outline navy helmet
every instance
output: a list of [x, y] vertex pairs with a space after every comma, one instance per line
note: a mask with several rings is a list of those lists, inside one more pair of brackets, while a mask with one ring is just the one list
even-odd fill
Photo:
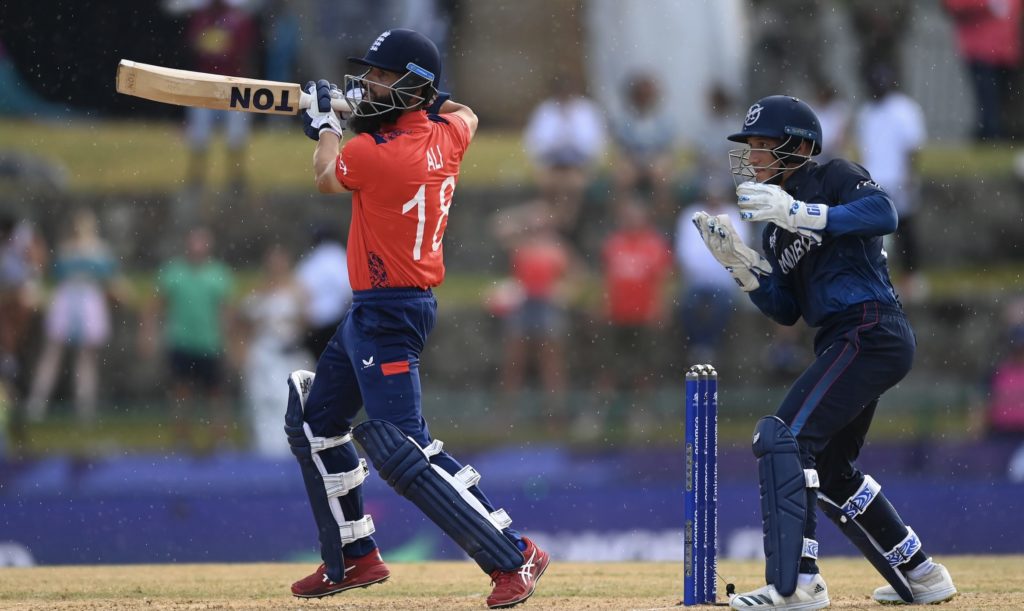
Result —
[[[393, 109], [408, 109], [427, 105], [436, 94], [442, 68], [441, 57], [437, 47], [429, 38], [414, 30], [397, 28], [385, 31], [376, 38], [363, 57], [351, 57], [347, 59], [357, 64], [384, 70], [402, 75], [396, 82], [389, 86], [374, 82], [378, 86], [391, 90], [390, 100], [371, 100], [365, 95], [367, 79], [365, 74], [358, 76], [346, 75], [344, 92], [355, 115], [370, 116], [383, 114]], [[424, 96], [421, 91], [424, 86], [429, 86], [431, 94]]]
[[[778, 139], [784, 142], [792, 138], [808, 140], [814, 144], [810, 155], [820, 154], [822, 143], [822, 132], [820, 123], [816, 115], [809, 105], [796, 97], [781, 95], [773, 95], [758, 100], [747, 111], [741, 131], [728, 136], [728, 140], [745, 143], [749, 137], [766, 137]], [[799, 144], [797, 140], [793, 149], [797, 148]]]
[[[822, 132], [819, 120], [810, 106], [798, 98], [782, 95], [773, 95], [758, 100], [747, 111], [741, 131], [728, 136], [728, 140], [747, 144], [750, 138], [758, 137], [776, 139], [780, 143], [771, 149], [736, 149], [729, 151], [730, 165], [735, 182], [739, 183], [757, 179], [758, 170], [770, 170], [774, 172], [766, 181], [770, 183], [778, 183], [785, 172], [796, 169], [807, 163], [812, 156], [822, 152]], [[752, 165], [750, 153], [754, 150], [768, 150], [772, 155], [772, 162], [767, 165]], [[805, 155], [797, 152], [804, 141], [810, 141], [812, 145], [810, 153]]]

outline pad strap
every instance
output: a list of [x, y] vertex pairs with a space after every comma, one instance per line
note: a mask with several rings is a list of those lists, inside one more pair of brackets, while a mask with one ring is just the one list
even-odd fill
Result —
[[912, 529], [908, 526], [908, 533], [904, 539], [891, 550], [885, 553], [885, 557], [891, 567], [897, 567], [908, 562], [915, 553], [920, 550], [922, 545], [920, 540]]
[[312, 433], [308, 423], [303, 423], [304, 430], [310, 445], [311, 451], [315, 453], [331, 448], [343, 445], [348, 442], [352, 441], [351, 430], [340, 436], [332, 437], [315, 437]]
[[805, 487], [809, 489], [819, 489], [819, 477], [816, 469], [804, 469]]
[[376, 531], [371, 516], [368, 514], [358, 520], [344, 522], [339, 525], [339, 528], [343, 545], [347, 545], [359, 539], [370, 536]]
[[862, 484], [858, 489], [841, 507], [841, 511], [846, 519], [853, 519], [862, 514], [877, 496], [881, 489], [880, 484], [869, 475], [865, 474]]
[[473, 467], [466, 465], [453, 476], [437, 465], [431, 465], [440, 477], [448, 481], [452, 488], [456, 490], [465, 501], [479, 513], [488, 519], [497, 530], [502, 530], [510, 526], [512, 521], [504, 509], [498, 509], [490, 513], [469, 489], [480, 481], [481, 477]]
[[816, 559], [818, 558], [819, 545], [817, 541], [805, 537], [803, 540], [803, 547], [801, 556], [805, 558]]
[[329, 498], [333, 498], [345, 495], [351, 490], [356, 488], [362, 484], [369, 472], [366, 460], [361, 458], [359, 460], [359, 466], [352, 470], [346, 472], [335, 474], [323, 474], [322, 477], [327, 494]]

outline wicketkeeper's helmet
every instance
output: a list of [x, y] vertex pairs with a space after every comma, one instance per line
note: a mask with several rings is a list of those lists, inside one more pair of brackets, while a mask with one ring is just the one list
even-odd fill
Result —
[[[770, 166], [780, 170], [793, 169], [802, 165], [812, 156], [821, 152], [822, 132], [819, 120], [809, 105], [796, 97], [781, 95], [773, 95], [758, 100], [747, 111], [741, 131], [728, 136], [729, 141], [746, 143], [753, 137], [778, 139], [780, 144], [771, 150], [777, 160]], [[730, 151], [730, 163], [734, 176], [744, 181], [753, 179], [755, 169], [749, 163], [749, 149], [735, 149]], [[809, 155], [796, 154], [797, 150], [805, 139], [813, 144]]]

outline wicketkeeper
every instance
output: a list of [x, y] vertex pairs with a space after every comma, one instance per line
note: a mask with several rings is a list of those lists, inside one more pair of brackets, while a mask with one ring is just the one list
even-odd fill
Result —
[[855, 466], [881, 395], [910, 371], [917, 341], [890, 282], [881, 238], [897, 229], [897, 216], [891, 199], [860, 166], [840, 158], [819, 166], [811, 158], [821, 150], [822, 132], [817, 116], [805, 102], [793, 97], [779, 95], [762, 98], [749, 108], [741, 131], [728, 137], [748, 147], [729, 152], [733, 175], [743, 181], [736, 190], [743, 221], [764, 221], [763, 257], [740, 240], [726, 215], [712, 216], [700, 211], [692, 218], [708, 248], [762, 312], [780, 324], [793, 325], [801, 318], [817, 331], [814, 343], [815, 360], [796, 381], [774, 415], [759, 420], [752, 441], [759, 468], [767, 586], [731, 598], [732, 608], [766, 610], [819, 609], [829, 606], [828, 589], [818, 570], [815, 503], [847, 535], [890, 584], [874, 590], [873, 598], [880, 603], [934, 603], [951, 599], [957, 591], [947, 570], [924, 553], [920, 539], [901, 519], [876, 480]]

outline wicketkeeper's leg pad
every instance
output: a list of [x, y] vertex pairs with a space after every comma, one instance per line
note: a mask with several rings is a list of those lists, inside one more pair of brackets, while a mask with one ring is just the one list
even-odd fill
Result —
[[817, 541], [804, 538], [805, 523], [807, 518], [808, 488], [818, 488], [818, 479], [816, 470], [803, 468], [798, 444], [789, 427], [778, 417], [768, 415], [758, 422], [753, 440], [753, 453], [758, 460], [764, 548], [766, 559], [765, 579], [783, 596], [791, 596], [796, 588], [801, 557], [817, 558]]
[[371, 535], [375, 530], [371, 515], [364, 515], [360, 488], [368, 472], [366, 461], [358, 457], [350, 432], [334, 437], [315, 437], [304, 417], [305, 403], [314, 378], [313, 372], [300, 370], [292, 373], [289, 379], [289, 399], [285, 419], [285, 428], [292, 452], [297, 458], [318, 528], [322, 557], [326, 566], [328, 576], [332, 581], [342, 582], [344, 575], [342, 547]]
[[863, 514], [870, 508], [891, 518], [887, 522], [902, 523], [895, 511], [881, 492], [881, 486], [869, 475], [865, 475], [863, 483], [845, 502], [839, 503], [831, 499], [821, 492], [818, 493], [818, 505], [826, 516], [836, 524], [844, 535], [852, 542], [895, 590], [904, 602], [913, 603], [913, 594], [906, 576], [899, 567], [909, 561], [921, 548], [921, 542], [912, 529], [906, 527], [907, 535], [891, 549], [884, 549], [864, 524]]
[[394, 425], [387, 421], [370, 419], [354, 427], [353, 434], [383, 479], [400, 494], [411, 501], [448, 535], [488, 574], [498, 569], [506, 571], [520, 567], [525, 562], [521, 551], [501, 532], [512, 523], [505, 510], [488, 512], [470, 490], [480, 479], [479, 474], [467, 464], [458, 473], [450, 474], [439, 466], [432, 464], [430, 458], [441, 451], [442, 443], [436, 440], [424, 449]]

